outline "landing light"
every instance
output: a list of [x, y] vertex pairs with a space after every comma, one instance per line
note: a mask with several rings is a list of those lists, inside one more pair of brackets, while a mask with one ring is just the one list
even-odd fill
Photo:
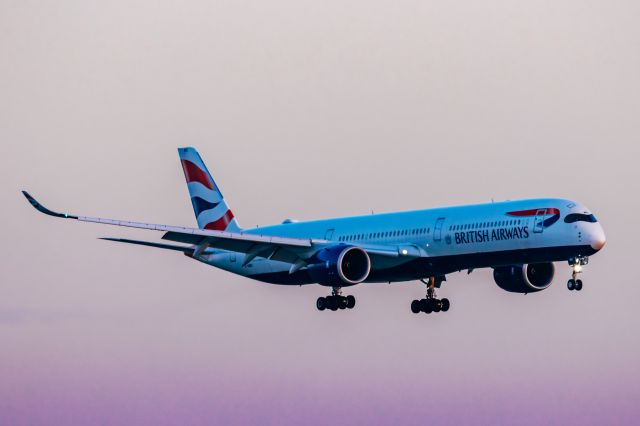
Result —
[[407, 255], [408, 253], [409, 252], [405, 249], [404, 249], [401, 251], [402, 255]]

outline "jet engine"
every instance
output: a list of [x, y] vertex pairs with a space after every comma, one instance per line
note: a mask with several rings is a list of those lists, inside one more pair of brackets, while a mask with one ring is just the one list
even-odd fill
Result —
[[528, 293], [540, 291], [546, 289], [551, 283], [553, 279], [555, 271], [553, 263], [538, 263], [534, 264], [514, 265], [494, 268], [494, 279], [497, 285], [504, 290], [517, 293]]
[[369, 256], [366, 251], [358, 247], [341, 244], [325, 248], [315, 254], [313, 258], [309, 260], [307, 270], [311, 278], [318, 283], [325, 286], [344, 287], [357, 284], [364, 281], [369, 275], [371, 267], [371, 262]]

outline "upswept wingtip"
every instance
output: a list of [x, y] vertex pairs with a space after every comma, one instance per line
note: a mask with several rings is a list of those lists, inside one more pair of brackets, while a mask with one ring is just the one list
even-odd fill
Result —
[[48, 209], [41, 204], [32, 196], [28, 192], [23, 190], [22, 193], [32, 206], [37, 210], [44, 214], [56, 217], [72, 219], [78, 219], [78, 217], [72, 215], [60, 213], [55, 212]]

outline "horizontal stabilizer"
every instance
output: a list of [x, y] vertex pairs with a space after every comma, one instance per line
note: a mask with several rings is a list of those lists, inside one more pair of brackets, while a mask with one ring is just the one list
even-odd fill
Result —
[[191, 247], [181, 246], [159, 243], [150, 242], [146, 241], [134, 240], [117, 238], [113, 238], [103, 237], [105, 238], [100, 238], [101, 240], [117, 242], [139, 245], [170, 250], [179, 251], [186, 253], [192, 254], [195, 249]]

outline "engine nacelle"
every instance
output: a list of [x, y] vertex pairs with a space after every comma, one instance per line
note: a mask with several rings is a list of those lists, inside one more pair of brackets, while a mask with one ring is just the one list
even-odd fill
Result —
[[494, 268], [494, 279], [497, 285], [504, 290], [517, 293], [527, 293], [540, 291], [549, 287], [553, 279], [555, 272], [555, 268], [553, 263], [539, 263], [533, 264], [516, 265]]
[[357, 284], [365, 280], [369, 275], [371, 268], [371, 262], [369, 256], [366, 251], [358, 247], [344, 245], [344, 244], [334, 246], [325, 248], [318, 252], [308, 263], [307, 269], [310, 276], [313, 280], [322, 285], [328, 286], [343, 287]]

